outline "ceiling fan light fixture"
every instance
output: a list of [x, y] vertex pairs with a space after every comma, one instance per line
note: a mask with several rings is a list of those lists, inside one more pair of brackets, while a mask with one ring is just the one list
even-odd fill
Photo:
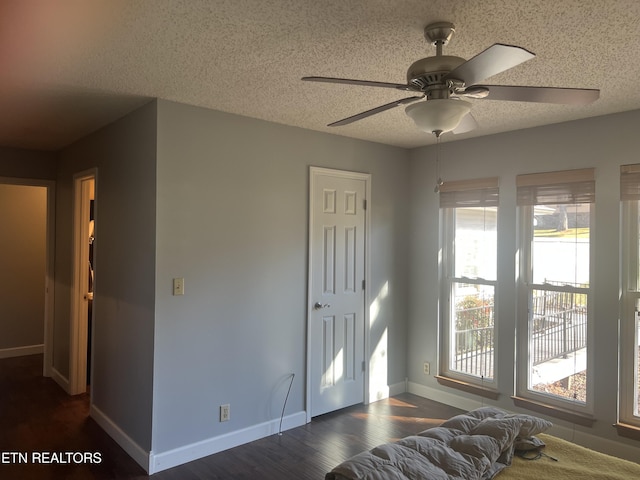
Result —
[[417, 127], [421, 130], [431, 133], [439, 132], [442, 133], [452, 131], [459, 125], [462, 120], [470, 111], [472, 104], [464, 100], [444, 99], [433, 99], [416, 103], [408, 106], [405, 110], [406, 114], [413, 119]]

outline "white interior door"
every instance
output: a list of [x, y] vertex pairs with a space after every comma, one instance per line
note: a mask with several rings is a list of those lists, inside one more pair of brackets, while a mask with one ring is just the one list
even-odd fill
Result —
[[310, 187], [310, 266], [309, 315], [308, 320], [310, 416], [316, 416], [364, 401], [365, 375], [365, 288], [366, 198], [368, 175], [322, 169], [312, 168]]
[[91, 215], [91, 201], [95, 199], [95, 189], [96, 169], [78, 174], [74, 178], [74, 264], [72, 298], [72, 316], [71, 320], [69, 393], [74, 395], [86, 392], [88, 383], [88, 362], [87, 358], [90, 347], [91, 306], [93, 302], [93, 264], [90, 252], [90, 246], [93, 242], [93, 229]]

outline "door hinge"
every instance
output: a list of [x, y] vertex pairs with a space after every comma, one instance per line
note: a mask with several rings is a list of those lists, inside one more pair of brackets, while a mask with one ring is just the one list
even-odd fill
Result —
[[366, 210], [367, 208], [367, 200], [365, 199], [363, 199], [363, 209]]
[[366, 286], [366, 281], [364, 280], [362, 280], [362, 290], [365, 290]]
[[363, 360], [362, 363], [362, 372], [366, 372], [366, 361]]

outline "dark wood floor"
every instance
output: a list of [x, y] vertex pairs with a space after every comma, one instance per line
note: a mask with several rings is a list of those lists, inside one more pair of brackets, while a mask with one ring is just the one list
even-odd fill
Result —
[[[144, 472], [88, 415], [88, 395], [69, 397], [50, 379], [41, 377], [42, 355], [0, 359], [0, 479], [114, 479], [131, 480], [149, 478]], [[154, 480], [188, 480], [221, 479], [229, 480], [296, 479], [322, 480], [326, 472], [346, 458], [385, 442], [407, 436], [438, 424], [461, 411], [411, 394], [402, 395], [366, 406], [360, 405], [315, 418], [309, 424], [229, 450], [153, 475]], [[31, 452], [100, 452], [103, 461], [99, 464], [68, 465], [7, 463], [7, 452], [33, 453]]]

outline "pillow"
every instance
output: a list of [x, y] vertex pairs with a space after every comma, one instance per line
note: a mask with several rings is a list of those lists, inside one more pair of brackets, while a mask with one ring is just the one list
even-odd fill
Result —
[[504, 417], [505, 419], [509, 418], [518, 419], [521, 423], [520, 429], [518, 437], [531, 437], [545, 431], [553, 426], [553, 423], [543, 419], [525, 414], [509, 414]]
[[496, 461], [507, 466], [511, 464], [516, 444], [519, 438], [530, 437], [551, 427], [552, 423], [539, 418], [524, 414], [510, 414], [500, 418], [487, 418], [483, 420], [470, 431], [471, 435], [486, 435], [495, 439], [500, 446], [500, 455]]
[[487, 418], [482, 421], [470, 431], [470, 435], [477, 435], [488, 436], [496, 440], [500, 448], [500, 453], [512, 445], [518, 435], [520, 428], [520, 423], [517, 419], [509, 418]]
[[536, 437], [524, 437], [520, 438], [517, 438], [514, 444], [515, 451], [522, 452], [526, 452], [534, 450], [538, 450], [546, 446], [546, 445], [543, 441]]
[[472, 410], [466, 414], [479, 419], [484, 419], [490, 417], [500, 418], [506, 416], [507, 412], [496, 407], [486, 406], [482, 407]]

